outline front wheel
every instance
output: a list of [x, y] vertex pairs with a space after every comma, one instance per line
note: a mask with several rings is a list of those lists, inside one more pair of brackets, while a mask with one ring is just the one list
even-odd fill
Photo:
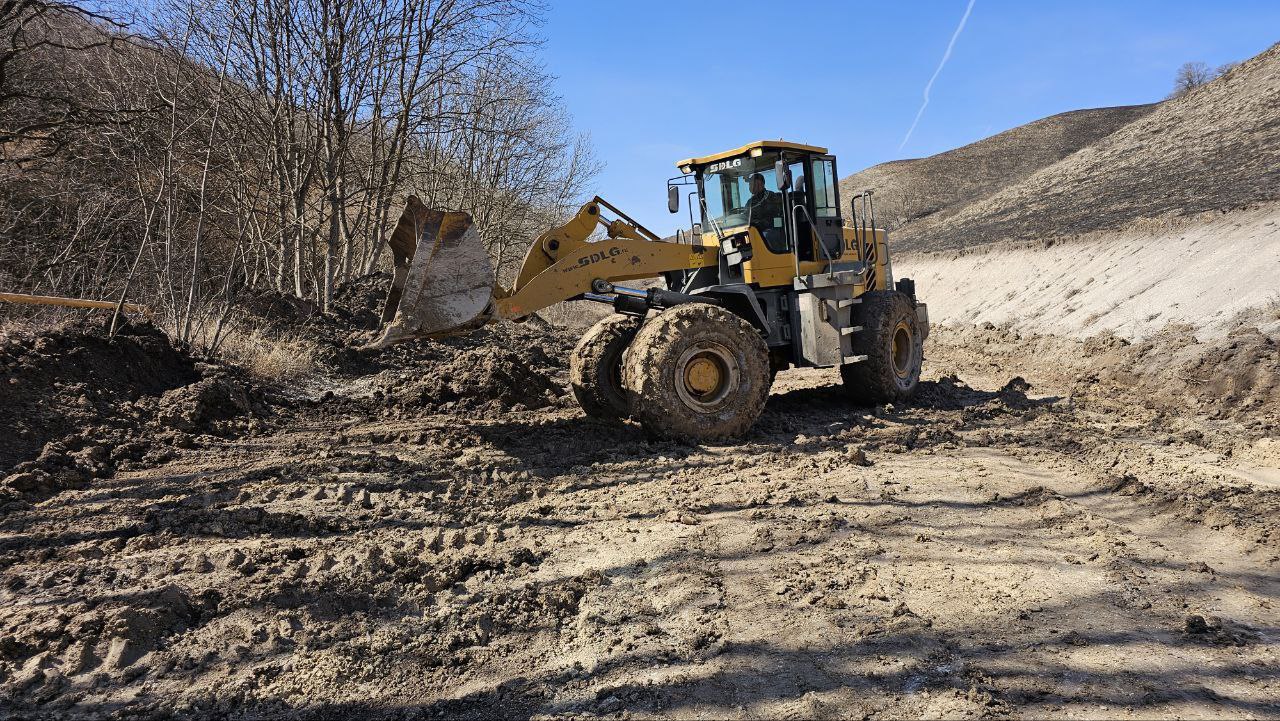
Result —
[[602, 319], [589, 329], [580, 340], [570, 357], [570, 383], [572, 390], [582, 409], [590, 417], [607, 420], [625, 418], [630, 415], [630, 405], [621, 381], [622, 358], [641, 325], [642, 319], [634, 316], [615, 314]]
[[756, 328], [742, 318], [722, 308], [699, 302], [676, 306], [651, 319], [639, 330], [623, 362], [623, 384], [627, 391], [633, 415], [649, 432], [662, 437], [700, 441], [720, 440], [740, 435], [749, 430], [764, 409], [771, 383], [768, 349]]
[[915, 306], [907, 295], [894, 291], [872, 291], [862, 295], [855, 317], [862, 329], [853, 335], [853, 354], [866, 356], [865, 360], [841, 366], [841, 375], [846, 395], [858, 404], [873, 405], [906, 400], [913, 394], [919, 382], [923, 353], [923, 332], [919, 326]]

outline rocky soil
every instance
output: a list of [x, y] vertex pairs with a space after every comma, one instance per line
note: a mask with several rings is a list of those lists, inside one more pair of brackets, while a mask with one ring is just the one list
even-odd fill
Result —
[[[163, 407], [144, 400], [133, 438], [149, 456], [41, 493], [16, 491], [0, 521], [0, 716], [41, 718], [783, 717], [1272, 717], [1280, 715], [1280, 535], [1280, 469], [1273, 339], [1238, 336], [1233, 347], [1212, 344], [1154, 376], [1134, 370], [1175, 351], [1102, 338], [1086, 343], [986, 327], [938, 329], [927, 347], [926, 382], [912, 405], [861, 409], [841, 401], [836, 373], [783, 372], [757, 429], [738, 443], [698, 446], [647, 439], [636, 425], [597, 423], [580, 414], [565, 386], [570, 336], [503, 325], [446, 344], [423, 341], [370, 355], [349, 347], [352, 362], [289, 392], [261, 391], [266, 407], [214, 432], [163, 427]], [[1229, 391], [1195, 379], [1261, 368]], [[119, 446], [105, 430], [86, 433], [111, 458]]]

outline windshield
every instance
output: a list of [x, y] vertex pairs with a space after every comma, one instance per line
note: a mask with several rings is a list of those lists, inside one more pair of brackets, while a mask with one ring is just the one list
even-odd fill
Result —
[[[782, 207], [774, 170], [777, 154], [773, 153], [754, 158], [736, 158], [710, 164], [699, 173], [699, 181], [705, 201], [704, 226], [724, 228], [749, 224], [770, 228], [782, 228]], [[752, 177], [756, 177], [757, 188], [752, 188]]]

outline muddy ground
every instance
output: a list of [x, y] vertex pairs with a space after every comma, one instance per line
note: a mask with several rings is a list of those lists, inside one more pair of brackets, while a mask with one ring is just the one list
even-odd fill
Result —
[[[1163, 375], [1134, 373], [1135, 362], [1164, 352], [1105, 339], [1086, 344], [987, 327], [938, 331], [929, 341], [925, 382], [914, 404], [860, 409], [841, 401], [833, 372], [783, 372], [756, 430], [736, 445], [700, 446], [648, 439], [637, 427], [589, 421], [565, 389], [569, 336], [525, 328], [488, 330], [452, 345], [421, 343], [378, 356], [344, 351], [324, 376], [294, 389], [247, 390], [260, 401], [239, 433], [137, 429], [152, 453], [66, 487], [14, 492], [0, 519], [0, 714], [12, 717], [652, 717], [1280, 717], [1280, 458], [1274, 376], [1254, 372], [1276, 362], [1275, 339], [1247, 336], [1179, 359]], [[1230, 376], [1230, 401], [1214, 382]]]

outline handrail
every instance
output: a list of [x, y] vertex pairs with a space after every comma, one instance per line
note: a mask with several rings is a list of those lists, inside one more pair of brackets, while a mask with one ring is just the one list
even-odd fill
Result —
[[[793, 231], [796, 227], [795, 222], [795, 210], [802, 210], [810, 224], [811, 233], [826, 258], [829, 278], [834, 277], [835, 272], [834, 265], [834, 260], [826, 246], [817, 234], [816, 225], [806, 206], [797, 203], [792, 209], [791, 214], [793, 222]], [[800, 240], [797, 231], [792, 250], [794, 259], [796, 277], [800, 277], [798, 252]]]

